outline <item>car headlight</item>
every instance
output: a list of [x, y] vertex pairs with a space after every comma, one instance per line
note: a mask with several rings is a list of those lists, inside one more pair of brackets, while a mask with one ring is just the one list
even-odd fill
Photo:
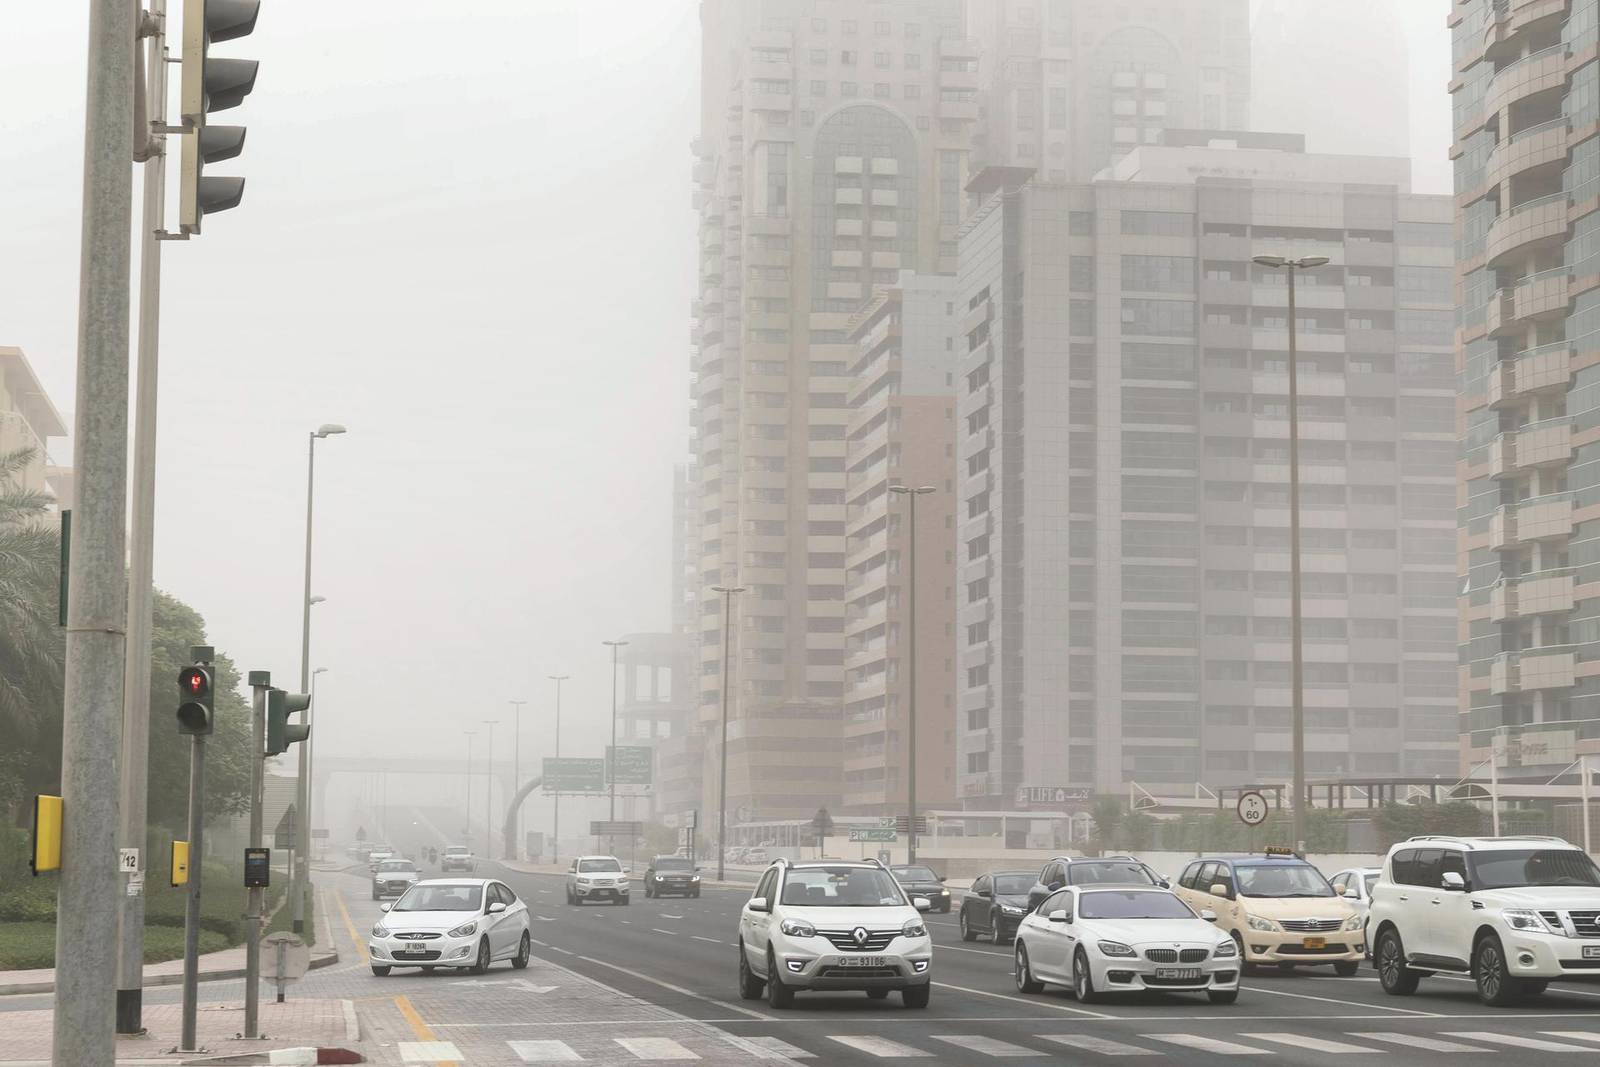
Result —
[[576, 878], [576, 881], [580, 884], [586, 884], [591, 881], [590, 877], [581, 875]]
[[914, 918], [906, 921], [901, 930], [901, 936], [908, 938], [921, 938], [927, 936], [926, 926], [920, 918]]
[[1247, 917], [1247, 924], [1250, 929], [1265, 932], [1275, 932], [1278, 928], [1277, 924], [1271, 920], [1261, 917], [1252, 915]]
[[689, 879], [693, 882], [699, 882], [701, 879], [701, 875], [695, 874]]
[[1101, 953], [1109, 957], [1128, 958], [1136, 956], [1135, 949], [1125, 944], [1112, 941], [1098, 941], [1098, 947]]
[[812, 924], [797, 919], [784, 919], [780, 925], [781, 932], [786, 935], [796, 937], [816, 937], [816, 930]]
[[1009, 915], [1019, 915], [1024, 913], [1024, 908], [1015, 905], [1003, 904], [1001, 908], [1002, 913]]
[[1558, 936], [1565, 936], [1564, 930], [1553, 927], [1536, 911], [1521, 909], [1507, 909], [1501, 913], [1507, 924], [1511, 929], [1520, 931], [1546, 933]]
[[938, 891], [939, 895], [944, 896], [950, 896], [948, 888], [940, 888]]
[[1217, 944], [1213, 951], [1213, 957], [1219, 959], [1232, 958], [1238, 956], [1238, 948], [1231, 938]]
[[446, 936], [455, 937], [465, 937], [474, 933], [476, 929], [476, 921], [470, 921], [448, 931]]
[[1342, 928], [1345, 931], [1353, 931], [1361, 929], [1364, 921], [1362, 915], [1356, 914], [1346, 920]]
[[665, 880], [663, 875], [657, 874], [653, 876], [655, 881], [659, 882]]
[[390, 931], [381, 921], [373, 926], [372, 931], [372, 936], [380, 938], [389, 937]]

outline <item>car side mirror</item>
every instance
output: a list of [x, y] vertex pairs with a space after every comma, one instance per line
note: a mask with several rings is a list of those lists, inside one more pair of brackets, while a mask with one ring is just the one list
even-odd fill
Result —
[[1157, 880], [1157, 885], [1164, 889], [1170, 889], [1171, 885], [1169, 880], [1163, 878]]
[[496, 901], [489, 904], [486, 913], [492, 915], [502, 913], [507, 910], [504, 902]]
[[917, 911], [922, 912], [930, 911], [932, 906], [930, 901], [924, 897], [914, 897], [912, 901], [913, 905]]
[[1055, 892], [1065, 887], [1063, 882], [1058, 881], [1054, 881], [1048, 885], [1048, 892]]
[[385, 913], [389, 912], [392, 906], [390, 903], [381, 903], [380, 906], [380, 911]]
[[988, 890], [979, 890], [974, 895], [980, 898], [987, 899], [991, 899], [993, 894]]
[[632, 874], [631, 868], [624, 867], [621, 872], [625, 877]]
[[1211, 909], [1203, 909], [1200, 913], [1200, 917], [1205, 921], [1215, 923], [1218, 919], [1217, 913]]
[[1344, 889], [1342, 895], [1347, 898], [1355, 899], [1359, 899], [1360, 895], [1359, 889], [1353, 885], [1347, 885]]
[[1214, 896], [1226, 899], [1229, 895], [1229, 891], [1227, 885], [1219, 883], [1209, 886], [1209, 893]]
[[1450, 891], [1465, 891], [1466, 886], [1462, 874], [1452, 871], [1442, 873], [1441, 888]]
[[937, 880], [941, 883], [946, 882], [946, 876], [937, 876]]
[[1055, 923], [1066, 923], [1070, 921], [1069, 913], [1065, 910], [1059, 909], [1052, 912], [1048, 915], [1048, 921]]
[[767, 913], [772, 909], [766, 897], [753, 897], [748, 902], [746, 906], [749, 911], [754, 912]]

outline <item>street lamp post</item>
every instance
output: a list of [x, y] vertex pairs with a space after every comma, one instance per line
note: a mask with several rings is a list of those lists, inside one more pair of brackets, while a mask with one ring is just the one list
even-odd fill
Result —
[[1301, 561], [1298, 453], [1298, 419], [1295, 279], [1296, 271], [1327, 265], [1328, 256], [1307, 256], [1292, 260], [1279, 256], [1264, 255], [1253, 257], [1253, 262], [1262, 267], [1287, 270], [1288, 405], [1290, 553], [1291, 580], [1292, 742], [1294, 802], [1292, 810], [1295, 850], [1303, 856], [1306, 846], [1306, 810], [1307, 802], [1305, 775], [1301, 580]]
[[[299, 692], [308, 692], [310, 687], [310, 668], [309, 664], [311, 608], [315, 600], [311, 593], [313, 526], [315, 444], [318, 440], [347, 432], [345, 426], [327, 422], [308, 434], [308, 466], [300, 682]], [[300, 858], [292, 893], [292, 930], [297, 934], [303, 932], [305, 903], [309, 890], [309, 849], [311, 814], [309, 808], [308, 776], [312, 738], [308, 736], [298, 747], [298, 797], [299, 829], [296, 845]], [[309, 722], [311, 710], [309, 706], [302, 713], [302, 722]]]
[[473, 741], [476, 731], [462, 731], [467, 739], [467, 765], [465, 779], [465, 803], [464, 842], [470, 849], [470, 808], [472, 787]]
[[[625, 640], [608, 641], [602, 642], [612, 650], [612, 663], [611, 678], [612, 684], [611, 735], [610, 750], [608, 754], [607, 769], [609, 781], [609, 821], [615, 823], [616, 809], [617, 712], [618, 708], [617, 689], [617, 666], [619, 649], [630, 643]], [[615, 854], [614, 838], [608, 834], [608, 849]]]
[[[564, 675], [549, 675], [548, 679], [556, 682], [554, 758], [560, 759], [560, 725], [561, 703], [561, 684], [571, 677]], [[552, 796], [554, 810], [552, 832], [552, 861], [559, 863], [559, 792], [553, 792]]]
[[727, 739], [729, 708], [729, 663], [731, 643], [731, 609], [733, 596], [746, 591], [746, 587], [729, 587], [715, 586], [712, 590], [723, 595], [724, 611], [720, 733], [717, 850], [718, 857], [717, 868], [719, 882], [725, 880], [727, 763]]
[[[319, 667], [312, 670], [311, 675], [309, 692], [312, 697], [312, 709], [315, 709], [315, 694], [317, 682], [317, 676], [328, 671], [327, 667]], [[307, 781], [309, 782], [314, 772], [314, 764], [312, 756], [308, 753], [307, 762]], [[310, 859], [308, 854], [306, 861], [309, 872]], [[309, 746], [309, 735], [307, 741], [301, 744]], [[309, 801], [307, 821], [309, 826]], [[310, 796], [309, 787], [307, 796]], [[312, 713], [309, 709], [308, 716]]]
[[[511, 700], [507, 702], [513, 706], [515, 726], [513, 789], [513, 793], [521, 788], [520, 775], [520, 721], [521, 709], [528, 702], [524, 700]], [[503, 851], [506, 859], [516, 859], [520, 854], [520, 803], [513, 819], [512, 838], [503, 843]]]
[[908, 825], [907, 830], [907, 863], [915, 863], [917, 840], [917, 808], [916, 785], [917, 757], [917, 707], [915, 583], [916, 519], [916, 500], [918, 496], [933, 493], [936, 487], [930, 486], [909, 487], [902, 485], [891, 485], [888, 492], [906, 496], [908, 505], [906, 611], [908, 645], [907, 664], [908, 683], [907, 720], [908, 725], [907, 788]]
[[494, 750], [493, 731], [499, 720], [480, 720], [488, 728], [485, 768], [486, 776], [485, 794], [486, 798], [485, 809], [485, 826], [484, 859], [492, 859], [492, 832], [493, 818], [492, 809], [493, 757]]

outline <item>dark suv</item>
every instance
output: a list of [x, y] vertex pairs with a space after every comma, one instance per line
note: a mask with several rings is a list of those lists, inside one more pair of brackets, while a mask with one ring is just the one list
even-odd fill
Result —
[[1155, 885], [1168, 889], [1169, 883], [1141, 861], [1131, 856], [1118, 856], [1091, 858], [1058, 857], [1045, 864], [1040, 873], [1038, 881], [1028, 892], [1028, 909], [1031, 913], [1052, 893], [1068, 886], [1098, 884]]
[[930, 901], [933, 910], [943, 913], [950, 913], [952, 905], [951, 894], [943, 884], [945, 879], [923, 864], [891, 866], [890, 872], [910, 897], [924, 897]]
[[669, 894], [699, 898], [700, 892], [701, 876], [688, 858], [675, 855], [659, 855], [653, 859], [644, 876], [644, 889], [646, 897], [658, 898]]

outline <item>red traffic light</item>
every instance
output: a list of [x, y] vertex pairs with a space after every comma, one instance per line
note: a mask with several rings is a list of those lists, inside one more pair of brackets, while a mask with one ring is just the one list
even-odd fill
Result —
[[180, 689], [190, 695], [201, 696], [209, 690], [209, 680], [206, 672], [202, 668], [190, 667], [181, 671], [179, 679]]

